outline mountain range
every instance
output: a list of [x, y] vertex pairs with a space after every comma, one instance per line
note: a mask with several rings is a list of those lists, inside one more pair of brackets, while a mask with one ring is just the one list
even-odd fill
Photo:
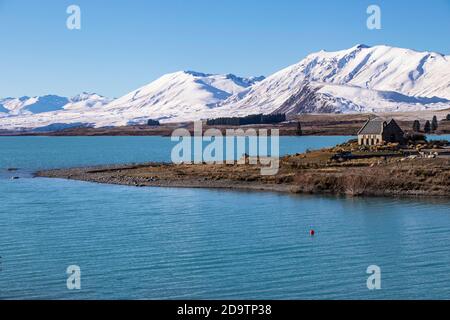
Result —
[[52, 126], [60, 127], [77, 125], [102, 126], [114, 126], [145, 123], [149, 119], [171, 122], [189, 121], [226, 116], [241, 116], [258, 113], [284, 113], [291, 115], [306, 113], [347, 113], [370, 112], [376, 113], [402, 111], [437, 110], [450, 108], [450, 56], [432, 52], [421, 52], [395, 47], [358, 45], [349, 49], [333, 52], [322, 51], [309, 55], [298, 63], [288, 67], [266, 78], [262, 77], [245, 78], [230, 74], [216, 75], [190, 71], [181, 71], [165, 75], [154, 81], [117, 99], [111, 99], [95, 94], [85, 93], [69, 98], [54, 95], [0, 99], [0, 129], [25, 129]]

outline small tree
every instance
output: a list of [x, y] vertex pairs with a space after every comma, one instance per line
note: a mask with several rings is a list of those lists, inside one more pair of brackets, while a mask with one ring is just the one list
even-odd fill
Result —
[[438, 128], [438, 121], [436, 116], [433, 116], [433, 118], [431, 124], [431, 129], [432, 131], [436, 131]]
[[299, 121], [297, 124], [296, 134], [299, 136], [303, 135], [301, 123]]
[[426, 133], [430, 133], [431, 129], [431, 125], [430, 121], [427, 120], [424, 126], [424, 132]]
[[413, 124], [413, 132], [420, 132], [420, 122], [417, 120], [415, 120]]

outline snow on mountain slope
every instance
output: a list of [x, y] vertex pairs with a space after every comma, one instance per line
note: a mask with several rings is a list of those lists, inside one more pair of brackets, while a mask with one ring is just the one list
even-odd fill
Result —
[[34, 97], [8, 98], [0, 100], [0, 104], [5, 108], [9, 110], [9, 113], [13, 115], [22, 114], [29, 114], [46, 112], [58, 110], [62, 109], [62, 107], [69, 103], [69, 99], [53, 95], [46, 95], [48, 96]]
[[25, 96], [20, 98], [12, 98], [0, 99], [0, 110], [2, 110], [10, 115], [26, 115], [43, 113], [68, 109], [78, 109], [104, 105], [110, 102], [110, 100], [99, 95], [95, 94], [84, 93], [71, 98], [63, 97], [55, 95], [49, 95], [34, 97], [29, 97]]
[[165, 111], [174, 110], [183, 112], [183, 109], [192, 109], [197, 110], [200, 108], [208, 107], [233, 95], [252, 85], [255, 81], [237, 77], [233, 75], [213, 75], [190, 71], [186, 72], [178, 72], [165, 75], [151, 83], [132, 92], [112, 102], [107, 108], [108, 110], [123, 109], [123, 110], [132, 109], [139, 110], [145, 107], [149, 111], [164, 113]]
[[112, 100], [96, 94], [83, 93], [71, 98], [62, 97], [54, 95], [50, 95], [37, 97], [32, 97], [10, 98], [0, 99], [0, 129], [37, 128], [35, 127], [46, 126], [55, 123], [65, 123], [66, 119], [70, 123], [74, 123], [83, 118], [85, 113], [87, 113], [91, 110], [96, 110], [95, 113]]
[[101, 108], [109, 103], [113, 100], [95, 93], [88, 93], [84, 92], [71, 98], [70, 97], [70, 102], [63, 107], [64, 110], [88, 110], [92, 108]]
[[307, 113], [344, 113], [367, 112], [380, 113], [387, 112], [410, 111], [445, 109], [450, 106], [450, 100], [439, 98], [429, 98], [413, 97], [390, 91], [383, 91], [373, 90], [351, 86], [321, 83], [315, 82], [303, 82], [299, 91], [293, 95], [278, 108], [273, 112], [278, 113], [294, 114]]
[[3, 104], [0, 103], [0, 117], [3, 112], [6, 116], [6, 113], [9, 113], [9, 110], [4, 107]]
[[53, 96], [0, 99], [0, 129], [33, 128], [51, 125], [84, 124], [99, 126], [114, 126], [143, 123], [150, 119], [175, 122], [188, 121], [225, 116], [238, 116], [260, 113], [282, 112], [290, 114], [322, 112], [380, 112], [450, 109], [450, 57], [437, 53], [382, 46], [369, 47], [364, 45], [359, 45], [349, 49], [335, 52], [321, 51], [310, 55], [298, 63], [282, 70], [267, 78], [241, 78], [234, 75], [214, 75], [191, 71], [177, 72], [165, 75], [149, 84], [113, 101], [95, 94], [84, 94], [71, 98]]
[[[440, 103], [433, 106], [429, 103], [428, 107], [442, 108], [442, 99], [450, 100], [450, 56], [429, 52], [417, 52], [412, 50], [385, 46], [368, 47], [362, 44], [349, 49], [335, 52], [322, 51], [310, 55], [298, 63], [282, 70], [255, 85], [248, 91], [234, 95], [221, 104], [222, 110], [216, 110], [223, 113], [232, 110], [242, 114], [249, 113], [270, 113], [284, 105], [286, 101], [300, 92], [305, 83], [319, 83], [340, 85], [340, 93], [344, 86], [353, 87], [371, 90], [396, 92], [409, 97], [433, 98], [437, 97]], [[353, 109], [352, 104], [358, 104], [362, 111], [374, 109], [374, 103], [380, 103], [375, 109], [383, 109], [384, 99], [378, 100], [379, 94], [374, 93], [368, 101], [357, 95], [358, 90], [354, 89], [354, 96], [345, 95], [351, 101], [346, 101], [344, 109]], [[318, 104], [315, 109], [328, 109]], [[395, 101], [395, 95], [391, 95], [390, 101]], [[407, 108], [408, 104], [403, 104], [401, 108]], [[386, 107], [392, 110], [392, 105]]]
[[32, 114], [23, 111], [26, 102], [16, 103], [13, 110], [22, 110], [15, 113], [16, 117], [11, 117], [0, 119], [0, 128], [6, 129], [15, 128], [28, 128], [46, 126], [55, 123], [85, 123], [98, 126], [114, 126], [138, 123], [144, 123], [150, 118], [165, 121], [185, 121], [207, 117], [212, 109], [216, 104], [262, 80], [262, 77], [242, 78], [231, 74], [225, 75], [213, 75], [190, 71], [181, 71], [165, 75], [151, 83], [110, 102], [106, 98], [96, 95], [84, 94], [68, 99], [69, 103], [65, 104], [61, 103], [58, 110], [49, 110], [50, 112]]
[[[191, 71], [181, 71], [165, 75], [149, 84], [138, 89], [122, 97], [115, 100], [103, 109], [110, 114], [104, 116], [109, 119], [114, 118], [119, 119], [114, 123], [119, 123], [123, 125], [130, 123], [142, 123], [150, 118], [163, 121], [187, 121], [206, 117], [211, 114], [211, 109], [218, 103], [223, 101], [229, 97], [249, 87], [262, 78], [241, 78], [231, 74], [225, 75], [215, 75], [207, 74]], [[100, 119], [98, 123], [105, 123], [104, 119]]]
[[323, 51], [310, 55], [298, 65], [308, 80], [321, 82], [350, 85], [370, 89], [399, 92], [411, 96], [450, 98], [450, 57], [431, 52], [419, 52], [407, 49], [384, 46], [369, 47], [364, 45], [359, 45], [350, 49], [336, 52], [327, 52]]

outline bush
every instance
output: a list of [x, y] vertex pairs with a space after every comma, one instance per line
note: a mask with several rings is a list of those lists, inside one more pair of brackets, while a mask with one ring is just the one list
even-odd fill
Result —
[[425, 135], [417, 133], [412, 133], [410, 134], [406, 134], [405, 136], [405, 140], [406, 138], [407, 142], [413, 143], [420, 142], [425, 142], [426, 144], [427, 139]]
[[148, 126], [160, 126], [160, 122], [157, 120], [149, 119], [147, 123]]

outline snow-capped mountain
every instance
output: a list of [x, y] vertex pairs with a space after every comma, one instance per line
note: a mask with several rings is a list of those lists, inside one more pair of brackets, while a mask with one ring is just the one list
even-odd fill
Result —
[[310, 55], [301, 61], [268, 77], [243, 78], [233, 75], [216, 75], [190, 71], [182, 71], [168, 74], [115, 100], [111, 100], [99, 95], [86, 93], [70, 98], [54, 96], [11, 98], [0, 99], [0, 129], [37, 128], [56, 124], [60, 127], [74, 125], [115, 126], [145, 123], [149, 118], [166, 122], [179, 122], [227, 116], [241, 116], [250, 114], [280, 112], [289, 114], [308, 113], [390, 112], [401, 111], [434, 110], [450, 108], [450, 56], [432, 52], [420, 52], [395, 47], [358, 45], [349, 49], [335, 52], [321, 51]]
[[0, 99], [0, 105], [4, 111], [12, 115], [41, 113], [52, 111], [61, 110], [63, 106], [69, 103], [69, 99], [67, 98], [54, 95], [45, 95], [47, 96], [33, 97], [29, 97], [25, 96], [20, 98], [12, 98]]
[[122, 97], [117, 99], [105, 107], [108, 112], [124, 115], [124, 119], [131, 115], [137, 122], [142, 116], [144, 120], [150, 118], [161, 120], [167, 119], [190, 120], [194, 118], [198, 119], [210, 113], [210, 109], [220, 102], [244, 90], [262, 79], [263, 78], [242, 78], [231, 74], [225, 75], [215, 75], [207, 74], [191, 71], [182, 71], [165, 75], [149, 84], [138, 89]]
[[416, 111], [432, 109], [444, 109], [450, 107], [450, 101], [446, 99], [433, 97], [432, 98], [408, 96], [397, 92], [374, 90], [351, 86], [306, 81], [301, 84], [299, 91], [293, 95], [274, 111], [274, 113], [296, 114], [307, 113], [350, 113], [367, 112], [376, 113], [406, 111]]
[[69, 103], [62, 108], [65, 110], [88, 110], [92, 108], [101, 108], [106, 105], [113, 101], [113, 99], [107, 98], [98, 94], [94, 93], [88, 93], [84, 92], [81, 94], [79, 94], [69, 99]]
[[[62, 124], [85, 124], [99, 126], [115, 126], [144, 123], [150, 118], [165, 121], [188, 121], [207, 117], [211, 115], [211, 109], [219, 103], [264, 79], [264, 77], [243, 78], [232, 74], [222, 75], [207, 74], [191, 71], [181, 71], [165, 75], [153, 82], [112, 101], [99, 95], [84, 93], [70, 99], [56, 96], [51, 96], [30, 98], [26, 97], [17, 99], [11, 98], [0, 100], [0, 113], [3, 106], [8, 113], [0, 114], [0, 129], [31, 128], [47, 126], [57, 122], [60, 128]], [[36, 105], [47, 106], [47, 111], [43, 108], [29, 107]]]
[[403, 111], [432, 108], [437, 109], [450, 107], [450, 56], [429, 52], [419, 52], [407, 49], [384, 46], [369, 47], [364, 45], [358, 45], [350, 49], [334, 52], [321, 51], [310, 55], [298, 63], [282, 70], [253, 86], [245, 92], [234, 95], [225, 101], [217, 111], [226, 113], [232, 111], [238, 114], [261, 113], [268, 113], [276, 111], [300, 112], [362, 112]]
[[71, 98], [63, 97], [55, 95], [49, 95], [33, 97], [10, 98], [0, 99], [0, 112], [7, 113], [10, 115], [28, 115], [74, 109], [81, 109], [90, 108], [96, 106], [102, 106], [108, 104], [111, 100], [96, 94], [83, 93]]

